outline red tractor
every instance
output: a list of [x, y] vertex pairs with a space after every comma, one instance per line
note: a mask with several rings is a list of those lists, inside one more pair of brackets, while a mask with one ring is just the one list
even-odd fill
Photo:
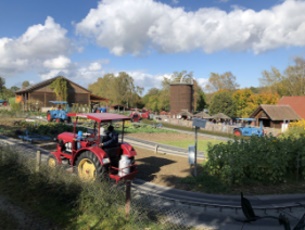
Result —
[[[128, 180], [132, 180], [137, 173], [137, 167], [135, 163], [135, 158], [136, 152], [132, 146], [124, 141], [124, 127], [125, 121], [130, 120], [130, 118], [122, 115], [107, 113], [69, 113], [68, 116], [75, 119], [74, 124], [73, 132], [64, 132], [58, 135], [56, 140], [57, 142], [56, 150], [49, 155], [47, 162], [48, 166], [53, 167], [63, 164], [64, 161], [68, 161], [69, 165], [75, 169], [77, 174], [82, 180], [91, 181], [97, 180], [98, 181], [109, 178], [113, 179], [117, 182], [123, 179]], [[108, 147], [100, 147], [101, 141], [103, 135], [102, 131], [104, 127], [111, 125], [116, 127], [121, 126], [122, 129], [120, 139], [114, 146]], [[92, 120], [93, 127], [85, 133], [76, 129], [86, 129], [83, 127], [77, 125], [80, 123], [85, 121], [84, 120]]]

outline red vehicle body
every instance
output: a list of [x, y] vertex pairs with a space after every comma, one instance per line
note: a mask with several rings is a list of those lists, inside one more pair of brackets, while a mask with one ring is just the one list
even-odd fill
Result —
[[137, 111], [133, 112], [128, 116], [130, 117], [132, 122], [140, 122], [141, 119], [149, 119], [150, 117], [150, 112], [145, 110], [141, 111], [143, 112], [139, 112]]
[[[68, 160], [69, 164], [75, 169], [78, 176], [84, 180], [101, 180], [109, 177], [117, 182], [124, 179], [127, 180], [132, 180], [137, 173], [137, 168], [135, 161], [136, 152], [132, 146], [124, 141], [124, 122], [131, 119], [129, 117], [121, 115], [108, 113], [69, 113], [68, 116], [75, 119], [73, 132], [64, 132], [58, 135], [56, 151], [50, 153], [48, 160], [48, 166], [53, 167], [59, 165]], [[99, 147], [101, 136], [101, 127], [114, 123], [120, 123], [122, 127], [121, 138], [117, 145], [107, 148], [103, 148]], [[80, 117], [94, 121], [94, 126], [92, 132], [84, 133], [80, 138], [77, 130]]]

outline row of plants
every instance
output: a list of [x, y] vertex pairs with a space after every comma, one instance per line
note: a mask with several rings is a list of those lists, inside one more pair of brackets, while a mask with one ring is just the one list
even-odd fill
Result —
[[[63, 132], [73, 132], [73, 126], [69, 124], [64, 123], [50, 122], [27, 122], [24, 120], [19, 121], [15, 122], [17, 132], [14, 133], [17, 134], [25, 133], [26, 130], [30, 134], [36, 134], [48, 136], [52, 137], [52, 138]], [[148, 124], [140, 123], [142, 124], [136, 124], [128, 122], [125, 126], [125, 132], [128, 133], [171, 133], [175, 131], [173, 131], [164, 129], [160, 129]], [[88, 128], [92, 130], [94, 126], [92, 122], [79, 127], [76, 129], [81, 131], [86, 132]], [[121, 130], [121, 127], [115, 126], [118, 132]], [[5, 130], [1, 130], [0, 133], [4, 134]], [[15, 134], [10, 134], [13, 135]]]
[[57, 168], [53, 170], [42, 164], [37, 172], [36, 160], [28, 158], [9, 147], [0, 145], [0, 195], [7, 197], [12, 202], [20, 208], [31, 214], [21, 221], [14, 216], [14, 211], [12, 208], [5, 210], [0, 209], [0, 217], [1, 229], [110, 229], [153, 229], [177, 229], [175, 225], [168, 223], [164, 225], [159, 222], [161, 215], [155, 212], [153, 221], [148, 217], [153, 215], [153, 209], [135, 203], [136, 199], [132, 200], [130, 213], [126, 216], [125, 207], [125, 197], [124, 184], [116, 184], [108, 182], [85, 183], [67, 173], [64, 168]]
[[215, 177], [225, 185], [229, 186], [240, 185], [256, 182], [268, 184], [274, 184], [285, 183], [292, 180], [296, 181], [305, 179], [305, 136], [300, 136], [299, 138], [287, 137], [278, 138], [271, 136], [264, 137], [253, 137], [248, 139], [234, 140], [208, 147], [208, 160], [204, 166], [204, 171], [210, 175]]

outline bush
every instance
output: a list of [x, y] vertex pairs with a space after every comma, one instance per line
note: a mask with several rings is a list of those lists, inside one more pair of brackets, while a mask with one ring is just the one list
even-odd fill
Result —
[[271, 136], [267, 136], [265, 137], [252, 137], [246, 140], [240, 140], [230, 141], [226, 144], [220, 144], [208, 147], [208, 162], [204, 165], [205, 169], [211, 176], [215, 176], [220, 179], [223, 183], [230, 186], [246, 184], [253, 181], [258, 182], [276, 184], [290, 180], [293, 175], [296, 179], [300, 178], [305, 179], [305, 148], [304, 144], [305, 138], [301, 137], [297, 139], [292, 137], [278, 139]]

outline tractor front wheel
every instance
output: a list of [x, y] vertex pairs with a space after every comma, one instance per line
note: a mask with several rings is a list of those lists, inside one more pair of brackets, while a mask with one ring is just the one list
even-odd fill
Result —
[[241, 136], [241, 131], [239, 130], [234, 130], [234, 135], [237, 136]]
[[101, 181], [105, 175], [105, 168], [99, 161], [95, 154], [91, 153], [93, 152], [86, 151], [80, 155], [76, 161], [76, 166], [77, 174], [81, 180], [86, 181]]
[[48, 167], [53, 168], [57, 167], [58, 165], [58, 164], [57, 160], [53, 154], [50, 154], [47, 160], [47, 163]]

